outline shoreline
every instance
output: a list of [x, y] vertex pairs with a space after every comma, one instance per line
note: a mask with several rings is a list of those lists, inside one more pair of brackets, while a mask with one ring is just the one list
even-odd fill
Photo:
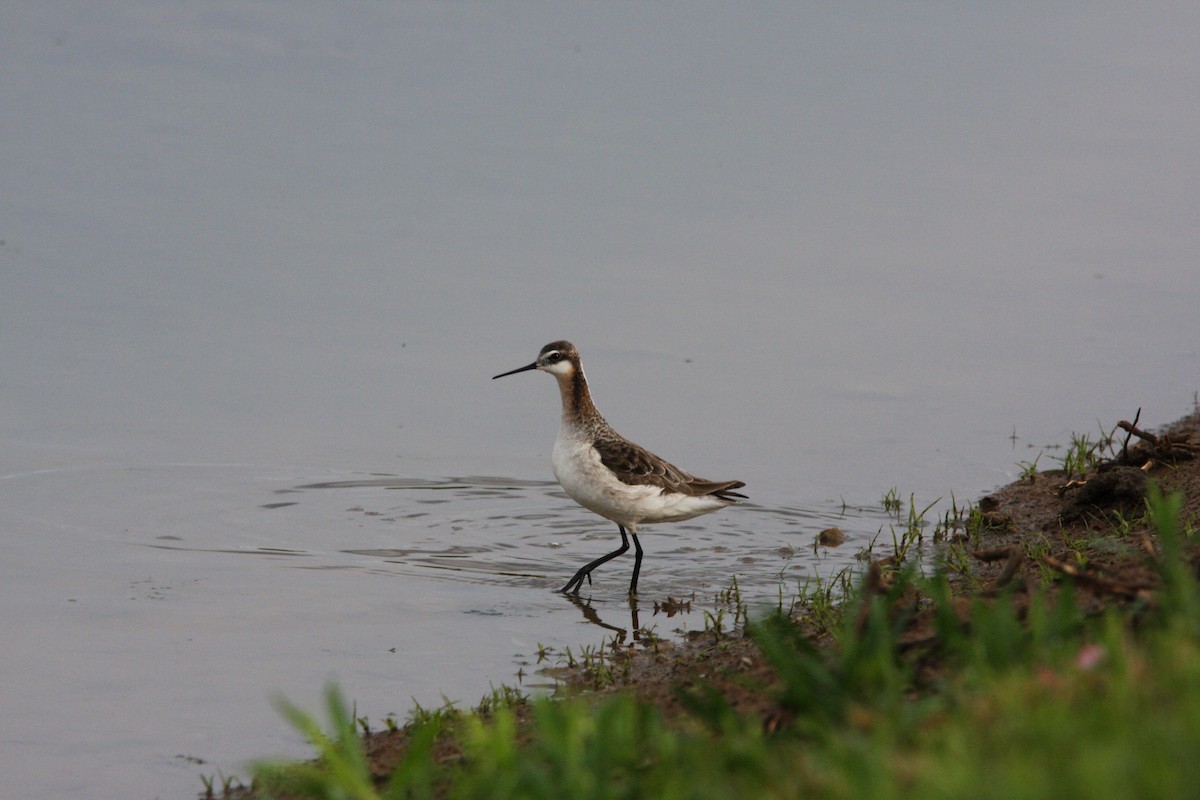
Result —
[[[915, 534], [916, 559], [945, 575], [951, 596], [948, 606], [967, 630], [979, 606], [1003, 597], [1022, 616], [1045, 595], [1052, 604], [1068, 585], [1072, 599], [1088, 618], [1114, 610], [1134, 621], [1159, 604], [1162, 550], [1145, 511], [1152, 484], [1182, 496], [1181, 520], [1194, 527], [1200, 520], [1200, 408], [1152, 434], [1136, 420], [1115, 425], [1109, 442], [1074, 442], [1075, 457], [1063, 461], [1065, 469], [1030, 473], [944, 518], [931, 536]], [[786, 730], [795, 720], [795, 711], [781, 700], [781, 680], [776, 667], [746, 630], [745, 615], [734, 583], [720, 595], [726, 608], [705, 616], [708, 630], [689, 633], [680, 644], [651, 637], [627, 643], [616, 640], [584, 653], [570, 665], [547, 669], [561, 682], [554, 698], [583, 697], [587, 703], [625, 695], [653, 708], [668, 725], [688, 726], [696, 711], [689, 697], [696, 692], [710, 693], [735, 715], [755, 721], [767, 732]], [[873, 597], [887, 598], [895, 615], [904, 614], [896, 645], [914, 662], [917, 682], [907, 690], [916, 698], [945, 682], [951, 667], [934, 647], [946, 624], [927, 600], [907, 591], [893, 598], [893, 586], [904, 567], [905, 553], [873, 559], [856, 578], [861, 609], [869, 608]], [[790, 608], [788, 613], [814, 649], [834, 648], [840, 616], [831, 585]], [[413, 745], [414, 729], [427, 720], [415, 719], [409, 725], [381, 731], [363, 730], [362, 743], [374, 780], [384, 781]], [[533, 703], [503, 685], [494, 698], [471, 714], [488, 719], [499, 706], [510, 708], [519, 726], [530, 724]], [[428, 755], [436, 765], [455, 765], [465, 757], [459, 738], [442, 736]], [[248, 788], [230, 786], [222, 797], [247, 799], [259, 796]], [[1200, 549], [1193, 537], [1187, 559], [1195, 573], [1200, 565]], [[867, 626], [864, 610], [853, 625]], [[445, 710], [430, 715], [471, 716]]]

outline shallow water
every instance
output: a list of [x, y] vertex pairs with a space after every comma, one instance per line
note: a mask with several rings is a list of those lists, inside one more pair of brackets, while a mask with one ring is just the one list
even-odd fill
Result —
[[[346, 11], [321, 4], [185, 6], [124, 2], [86, 9], [39, 3], [6, 7], [0, 27], [0, 187], [0, 642], [0, 759], [7, 797], [192, 796], [201, 773], [237, 772], [248, 758], [307, 751], [270, 705], [276, 691], [315, 709], [325, 681], [336, 678], [372, 721], [448, 698], [470, 705], [499, 682], [537, 684], [537, 646], [578, 648], [630, 627], [629, 555], [599, 568], [582, 607], [554, 592], [583, 564], [617, 545], [616, 528], [574, 506], [549, 479], [559, 398], [546, 375], [489, 377], [529, 362], [545, 342], [568, 337], [580, 347], [598, 406], [620, 432], [696, 474], [747, 482], [748, 504], [679, 524], [646, 528], [640, 622], [664, 634], [703, 623], [700, 601], [685, 618], [653, 616], [654, 599], [714, 596], [736, 577], [744, 598], [770, 606], [807, 579], [836, 575], [872, 537], [891, 538], [878, 501], [891, 488], [918, 504], [968, 500], [1016, 476], [1023, 461], [1051, 467], [1073, 431], [1095, 432], [1141, 410], [1143, 425], [1164, 424], [1191, 410], [1199, 384], [1200, 186], [1200, 11], [1188, 7], [1132, 12], [836, 7], [596, 7], [407, 6]], [[813, 552], [812, 537], [832, 524], [851, 535], [840, 549]]]
[[[585, 561], [613, 548], [617, 536], [566, 499], [555, 483], [481, 476], [425, 479], [378, 475], [315, 476], [300, 469], [245, 465], [170, 464], [49, 470], [7, 476], [0, 525], [21, 534], [7, 563], [4, 674], [16, 677], [22, 690], [6, 697], [6, 711], [23, 723], [10, 729], [7, 749], [24, 763], [48, 765], [35, 786], [45, 796], [89, 795], [97, 784], [143, 786], [232, 768], [254, 754], [305, 752], [280, 725], [268, 701], [274, 691], [314, 706], [325, 680], [339, 680], [373, 721], [447, 698], [470, 705], [501, 682], [535, 691], [553, 683], [538, 672], [537, 652], [544, 646], [561, 653], [618, 634], [632, 638], [631, 608], [624, 594], [633, 561], [619, 558], [598, 571], [578, 602], [553, 592]], [[795, 596], [806, 577], [827, 577], [848, 564], [883, 522], [882, 514], [840, 509], [767, 508], [750, 504], [704, 525], [674, 525], [644, 536], [643, 597], [637, 622], [664, 637], [703, 623], [702, 610], [735, 574], [750, 606], [767, 606]], [[811, 550], [814, 533], [836, 523], [851, 539], [838, 550]], [[653, 602], [699, 595], [692, 611], [670, 619], [654, 613]], [[48, 768], [69, 761], [67, 771]]]

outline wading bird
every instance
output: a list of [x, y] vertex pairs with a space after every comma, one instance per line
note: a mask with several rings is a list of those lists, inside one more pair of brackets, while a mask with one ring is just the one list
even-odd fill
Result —
[[593, 403], [577, 349], [569, 341], [559, 340], [543, 347], [534, 363], [497, 375], [493, 379], [535, 369], [552, 374], [558, 382], [562, 404], [561, 423], [552, 454], [553, 473], [567, 494], [582, 506], [617, 524], [623, 541], [619, 548], [583, 566], [560, 591], [577, 594], [585, 578], [597, 567], [628, 551], [630, 535], [635, 548], [635, 563], [629, 593], [635, 596], [643, 553], [637, 534], [639, 524], [681, 521], [724, 508], [746, 497], [733, 491], [746, 485], [740, 481], [709, 481], [695, 477], [621, 436], [606, 422]]

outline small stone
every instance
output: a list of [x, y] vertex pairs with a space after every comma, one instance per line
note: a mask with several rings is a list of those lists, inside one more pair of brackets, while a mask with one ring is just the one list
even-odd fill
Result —
[[818, 534], [817, 539], [818, 544], [825, 547], [836, 547], [844, 543], [846, 539], [845, 533], [840, 529], [836, 527], [832, 527], [823, 530]]

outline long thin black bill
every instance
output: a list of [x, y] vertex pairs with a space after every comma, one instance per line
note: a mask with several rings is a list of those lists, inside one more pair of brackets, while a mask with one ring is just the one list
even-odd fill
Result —
[[537, 368], [537, 363], [535, 362], [528, 365], [494, 376], [493, 379], [495, 379], [522, 372], [532, 370]]

